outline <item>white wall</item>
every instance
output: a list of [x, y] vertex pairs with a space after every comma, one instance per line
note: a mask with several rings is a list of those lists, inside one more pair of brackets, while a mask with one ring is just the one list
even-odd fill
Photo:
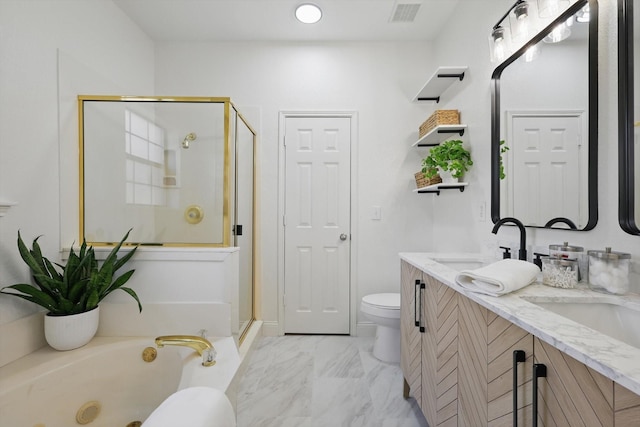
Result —
[[[55, 260], [60, 249], [77, 238], [78, 199], [77, 194], [77, 126], [70, 125], [75, 136], [68, 137], [61, 128], [59, 137], [59, 123], [76, 122], [75, 97], [79, 92], [70, 93], [70, 77], [88, 93], [99, 93], [106, 85], [98, 85], [94, 77], [98, 75], [112, 87], [136, 93], [153, 93], [154, 58], [153, 45], [149, 38], [109, 1], [42, 0], [1, 0], [0, 5], [0, 199], [19, 203], [0, 218], [0, 286], [29, 281], [28, 269], [19, 257], [16, 244], [18, 229], [28, 244], [38, 235], [43, 235], [40, 241], [44, 253]], [[3, 327], [37, 310], [33, 305], [2, 294], [0, 298], [0, 348], [15, 350], [15, 355], [42, 344], [41, 323], [32, 331], [35, 335], [13, 333], [9, 346]], [[25, 346], [19, 349], [19, 338]], [[66, 79], [59, 73], [64, 68]]]

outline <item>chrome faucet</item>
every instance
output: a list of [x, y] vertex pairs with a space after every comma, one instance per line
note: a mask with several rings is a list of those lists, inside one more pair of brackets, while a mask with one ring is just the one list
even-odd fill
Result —
[[155, 342], [158, 348], [162, 348], [166, 345], [177, 346], [183, 346], [191, 348], [197, 352], [202, 358], [202, 366], [212, 366], [216, 363], [215, 359], [216, 353], [212, 343], [204, 337], [191, 335], [168, 335], [166, 336], [160, 336], [155, 339]]
[[494, 226], [492, 230], [492, 234], [497, 234], [498, 229], [505, 223], [513, 223], [519, 228], [520, 232], [520, 247], [518, 255], [519, 260], [527, 260], [526, 241], [526, 233], [525, 228], [521, 221], [515, 218], [511, 217], [506, 217], [497, 221]]

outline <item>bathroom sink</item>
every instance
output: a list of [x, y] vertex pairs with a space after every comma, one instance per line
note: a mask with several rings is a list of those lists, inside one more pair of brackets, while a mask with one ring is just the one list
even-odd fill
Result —
[[440, 256], [432, 257], [432, 260], [438, 263], [446, 266], [454, 270], [459, 271], [465, 270], [476, 269], [488, 265], [493, 261], [481, 256], [471, 255], [462, 256]]
[[565, 302], [554, 302], [529, 300], [530, 302], [571, 320], [581, 324], [637, 348], [640, 348], [640, 309], [633, 308], [613, 302], [595, 301], [590, 300]]

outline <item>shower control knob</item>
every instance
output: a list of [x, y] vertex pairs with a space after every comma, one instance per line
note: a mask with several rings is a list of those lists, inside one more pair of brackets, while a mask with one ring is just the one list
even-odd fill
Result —
[[343, 232], [340, 236], [340, 240], [345, 241], [347, 239], [347, 235], [344, 233]]

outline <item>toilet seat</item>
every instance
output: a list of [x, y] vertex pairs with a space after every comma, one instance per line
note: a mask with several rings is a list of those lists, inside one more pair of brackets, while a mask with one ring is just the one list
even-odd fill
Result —
[[380, 294], [373, 294], [363, 297], [361, 303], [361, 311], [369, 315], [389, 319], [400, 319], [400, 293], [382, 293]]
[[362, 302], [371, 306], [382, 309], [391, 310], [400, 310], [400, 293], [381, 293], [379, 294], [375, 294], [367, 295], [362, 298]]

